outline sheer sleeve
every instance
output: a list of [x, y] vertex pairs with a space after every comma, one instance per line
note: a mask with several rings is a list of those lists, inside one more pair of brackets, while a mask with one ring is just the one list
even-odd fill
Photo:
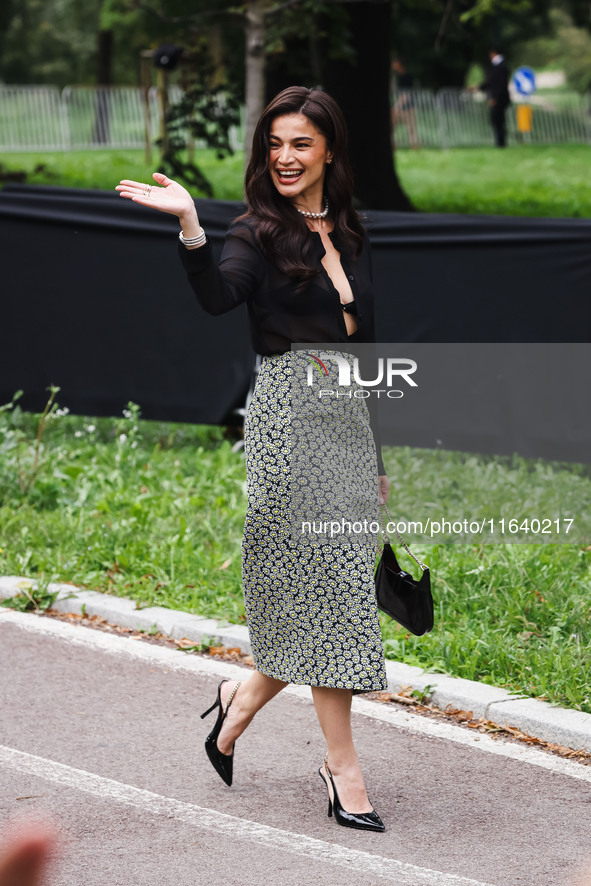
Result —
[[219, 264], [216, 265], [209, 240], [204, 246], [190, 250], [179, 242], [179, 254], [190, 284], [201, 306], [211, 315], [219, 315], [229, 311], [248, 300], [261, 281], [265, 271], [265, 263], [261, 253], [256, 245], [252, 231], [244, 224], [237, 223], [230, 228], [227, 234]]

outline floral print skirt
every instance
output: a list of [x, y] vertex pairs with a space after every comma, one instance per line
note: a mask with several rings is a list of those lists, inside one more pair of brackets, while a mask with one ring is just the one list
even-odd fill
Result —
[[[376, 550], [375, 539], [332, 544], [293, 536], [293, 488], [306, 481], [301, 476], [294, 479], [292, 438], [293, 422], [292, 399], [293, 361], [302, 357], [294, 352], [263, 358], [245, 421], [245, 447], [248, 503], [242, 545], [242, 574], [245, 605], [255, 666], [261, 673], [290, 683], [351, 689], [358, 693], [387, 689], [382, 639], [375, 596], [374, 574]], [[337, 478], [361, 478], [375, 490], [375, 519], [377, 515], [377, 463], [367, 407], [363, 402], [343, 401], [338, 404], [312, 406], [310, 432], [321, 429], [320, 438], [307, 454], [308, 474], [314, 477], [335, 470], [320, 494], [328, 497]], [[324, 457], [321, 464], [316, 462], [320, 448]], [[361, 448], [355, 441], [366, 441]]]

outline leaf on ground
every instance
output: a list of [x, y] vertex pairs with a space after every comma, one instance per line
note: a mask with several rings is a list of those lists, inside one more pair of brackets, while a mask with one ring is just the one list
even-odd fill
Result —
[[186, 649], [195, 647], [195, 641], [185, 638], [176, 641], [177, 646], [181, 649]]
[[231, 655], [242, 654], [242, 650], [238, 647], [225, 647], [222, 645], [217, 646], [210, 646], [207, 651], [209, 655]]
[[473, 721], [474, 717], [472, 711], [468, 711], [461, 709], [454, 709], [450, 706], [445, 707], [445, 712], [453, 716], [460, 721]]
[[417, 699], [397, 694], [391, 694], [391, 701], [396, 701], [402, 704], [413, 705], [418, 705], [419, 703]]

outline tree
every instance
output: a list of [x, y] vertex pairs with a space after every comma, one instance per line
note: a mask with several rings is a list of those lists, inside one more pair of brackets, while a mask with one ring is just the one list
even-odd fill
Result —
[[549, 13], [552, 0], [392, 0], [392, 44], [395, 52], [402, 57], [422, 88], [463, 87], [470, 67], [475, 63], [486, 63], [490, 46], [499, 43], [510, 60], [512, 46], [526, 39], [549, 32], [551, 28]]
[[92, 80], [98, 13], [98, 0], [18, 0], [11, 0], [2, 10], [0, 17], [0, 43], [3, 49], [0, 59], [0, 78], [8, 83], [48, 83], [64, 86], [70, 83], [84, 83]]
[[[112, 79], [112, 68], [114, 33], [111, 27], [101, 27], [100, 13], [97, 38], [96, 73], [96, 86], [101, 87], [107, 87], [111, 85]], [[109, 121], [110, 111], [109, 94], [107, 90], [99, 89], [95, 96], [95, 117], [92, 140], [96, 144], [109, 143]]]
[[[591, 90], [591, 39], [590, 26], [584, 27], [577, 27], [574, 22], [574, 18], [564, 9], [554, 9], [553, 19], [555, 23], [556, 47], [559, 62], [565, 73], [569, 86], [582, 94]], [[578, 21], [586, 21], [581, 16]]]
[[323, 53], [323, 83], [328, 91], [338, 102], [348, 123], [349, 137], [349, 150], [354, 171], [357, 197], [362, 206], [374, 209], [410, 211], [414, 208], [400, 185], [393, 161], [390, 115], [390, 0], [356, 0], [347, 4], [346, 12], [354, 50], [354, 56], [332, 59]]
[[558, 9], [571, 15], [576, 26], [591, 29], [591, 3], [587, 0], [392, 0], [392, 46], [405, 60], [423, 88], [461, 87], [465, 84], [467, 73], [474, 63], [485, 64], [490, 44], [501, 44], [510, 64], [514, 56], [517, 61], [523, 47], [532, 41], [552, 34], [554, 27], [554, 14]]
[[[185, 3], [182, 14], [177, 16], [178, 0], [159, 0], [159, 6], [142, 5], [143, 12], [157, 17], [168, 28], [169, 38], [182, 27], [185, 37], [212, 20], [242, 22], [244, 37], [246, 118], [245, 153], [248, 157], [254, 128], [266, 102], [265, 71], [267, 59], [273, 59], [275, 79], [293, 69], [284, 47], [295, 39], [304, 49], [304, 65], [300, 55], [300, 74], [295, 81], [310, 86], [322, 85], [339, 101], [349, 125], [351, 157], [356, 174], [357, 196], [362, 205], [374, 208], [408, 210], [413, 208], [398, 182], [393, 162], [390, 128], [390, 61], [389, 30], [390, 0], [333, 0], [244, 0], [240, 6], [218, 5], [215, 9], [204, 6], [202, 0], [194, 0], [188, 11]], [[183, 143], [177, 139], [173, 166], [179, 171], [179, 153]], [[190, 119], [190, 108], [186, 103], [175, 120]], [[371, 131], [371, 146], [366, 140]], [[122, 0], [108, 0], [114, 4]]]
[[208, 196], [213, 197], [213, 190], [205, 175], [195, 162], [190, 152], [186, 153], [188, 146], [188, 134], [194, 139], [203, 141], [209, 147], [214, 149], [219, 160], [233, 152], [230, 140], [231, 127], [238, 124], [240, 103], [227, 84], [222, 94], [208, 39], [202, 35], [193, 39], [190, 49], [184, 51], [180, 83], [183, 93], [179, 102], [170, 106], [166, 115], [167, 135], [162, 154], [163, 168], [170, 177], [179, 178]]
[[414, 209], [399, 182], [393, 160], [390, 118], [390, 0], [342, 0], [330, 3], [313, 0], [300, 0], [274, 19], [272, 6], [268, 12], [266, 29], [268, 98], [287, 85], [322, 86], [336, 99], [344, 114], [349, 129], [349, 151], [355, 174], [356, 196], [361, 205], [368, 208], [407, 211]]
[[245, 0], [245, 93], [246, 115], [245, 138], [245, 165], [248, 163], [253, 136], [256, 124], [265, 106], [265, 21], [269, 8], [269, 0]]

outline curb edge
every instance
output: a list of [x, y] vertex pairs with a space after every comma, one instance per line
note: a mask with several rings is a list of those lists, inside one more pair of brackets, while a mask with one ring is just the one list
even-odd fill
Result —
[[[486, 684], [427, 671], [398, 661], [386, 660], [388, 691], [397, 692], [406, 687], [422, 691], [427, 687], [433, 687], [431, 701], [443, 711], [448, 707], [472, 712], [475, 718], [501, 718], [504, 724], [546, 741], [574, 749], [591, 752], [591, 714], [557, 706]], [[138, 608], [136, 602], [130, 599], [78, 588], [73, 585], [52, 582], [47, 586], [50, 593], [57, 592], [57, 598], [51, 608], [63, 613], [69, 612], [91, 616], [96, 615], [120, 627], [144, 631], [157, 630], [177, 640], [185, 638], [199, 644], [205, 640], [239, 648], [243, 653], [252, 654], [247, 627], [158, 606]], [[15, 576], [0, 576], [0, 599], [6, 599], [34, 586], [36, 580]]]

